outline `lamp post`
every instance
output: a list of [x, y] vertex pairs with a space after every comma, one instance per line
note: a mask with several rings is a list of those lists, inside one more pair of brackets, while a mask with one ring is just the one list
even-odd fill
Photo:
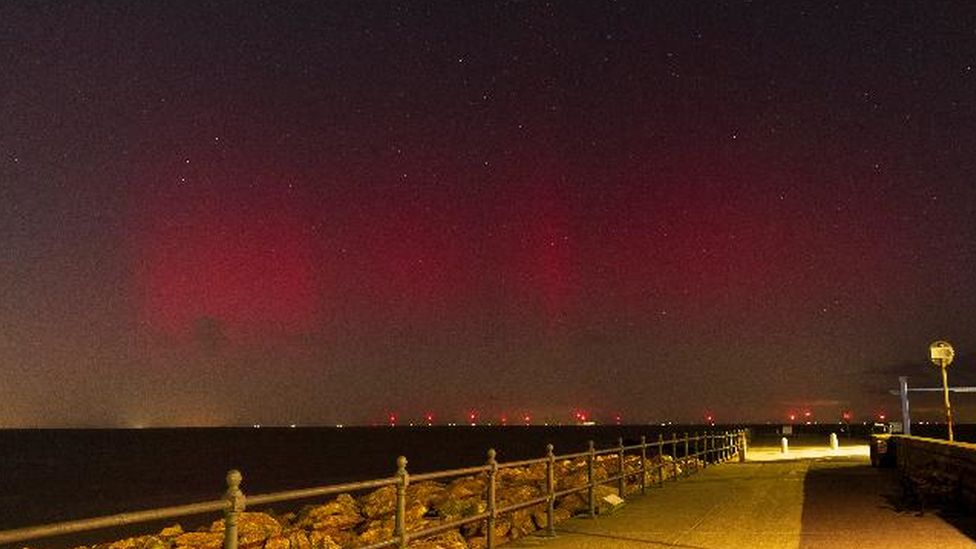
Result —
[[947, 377], [947, 368], [951, 363], [954, 357], [954, 351], [951, 345], [945, 341], [937, 341], [930, 344], [930, 358], [935, 365], [941, 368], [943, 387], [944, 400], [948, 429], [948, 438], [950, 442], [954, 442], [953, 424]]

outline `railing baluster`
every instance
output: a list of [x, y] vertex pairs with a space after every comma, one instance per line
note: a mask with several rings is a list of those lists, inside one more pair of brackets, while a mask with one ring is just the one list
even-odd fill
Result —
[[619, 469], [618, 490], [618, 496], [625, 499], [626, 489], [624, 465], [625, 460], [624, 457], [624, 446], [623, 437], [618, 437], [618, 465]]
[[687, 432], [684, 432], [684, 448], [683, 461], [684, 465], [683, 472], [682, 476], [687, 476], [690, 474], [689, 469], [689, 465], [690, 463], [688, 459], [689, 455], [689, 436]]
[[239, 516], [245, 509], [246, 503], [244, 494], [240, 489], [240, 485], [242, 481], [242, 474], [237, 470], [230, 470], [226, 476], [227, 489], [224, 495], [226, 506], [224, 510], [224, 541], [223, 545], [224, 549], [237, 549], [238, 545], [238, 531], [237, 527]]
[[588, 443], [587, 470], [588, 494], [588, 503], [589, 517], [591, 518], [595, 517], [596, 512], [594, 482], [595, 448], [594, 443], [591, 439]]
[[552, 444], [547, 444], [547, 472], [546, 485], [548, 497], [547, 508], [547, 536], [551, 537], [555, 537], [554, 521], [555, 487], [554, 471], [555, 467], [555, 458], [553, 452], [554, 448]]
[[677, 433], [673, 431], [671, 442], [672, 468], [672, 480], [677, 481], [678, 479], [678, 472], [677, 449]]
[[488, 512], [487, 523], [486, 544], [488, 549], [493, 549], [495, 545], [496, 505], [496, 476], [498, 469], [498, 465], [496, 459], [496, 451], [490, 448], [487, 453], [487, 465], [489, 466], [487, 482], [487, 510]]
[[659, 433], [657, 442], [658, 450], [657, 454], [659, 461], [657, 468], [658, 480], [658, 487], [663, 489], [664, 481], [664, 464], [663, 455], [664, 445], [663, 434]]
[[641, 438], [640, 471], [640, 490], [642, 495], [646, 494], [646, 476], [647, 472], [646, 467], [646, 436], [642, 435]]
[[745, 430], [740, 430], [738, 434], [738, 459], [740, 463], [744, 463], [746, 461], [747, 451], [747, 447], [746, 434]]
[[694, 452], [695, 464], [696, 472], [699, 468], [699, 464], [701, 463], [699, 452], [700, 447], [700, 443], [699, 432], [696, 431], [694, 434]]
[[406, 515], [406, 492], [409, 481], [409, 475], [406, 469], [408, 461], [405, 456], [399, 456], [396, 461], [397, 467], [397, 471], [396, 475], [398, 480], [396, 487], [396, 504], [394, 530], [394, 535], [397, 541], [397, 546], [402, 549], [406, 548], [408, 541], [406, 531], [405, 519]]

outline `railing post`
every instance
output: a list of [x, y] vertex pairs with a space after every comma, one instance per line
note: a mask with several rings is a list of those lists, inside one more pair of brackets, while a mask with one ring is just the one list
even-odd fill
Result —
[[723, 434], [723, 444], [724, 448], [723, 453], [723, 462], [728, 460], [730, 457], [731, 448], [730, 445], [730, 440], [729, 431], [724, 431]]
[[672, 464], [672, 479], [677, 482], [678, 476], [677, 448], [677, 435], [675, 431], [672, 434], [671, 446]]
[[689, 458], [689, 437], [687, 431], [684, 434], [684, 450], [683, 461], [685, 465], [683, 469], [683, 476], [688, 476], [689, 472], [689, 466], [690, 462], [688, 458]]
[[745, 430], [740, 430], [738, 434], [739, 438], [738, 450], [738, 454], [739, 462], [742, 463], [746, 462], [747, 448], [746, 434]]
[[487, 509], [488, 513], [487, 522], [486, 545], [488, 549], [494, 549], [495, 543], [496, 505], [496, 477], [498, 466], [496, 459], [496, 451], [490, 448], [487, 453], [487, 465], [489, 466], [487, 488]]
[[701, 462], [700, 457], [700, 441], [699, 432], [696, 431], [694, 434], [694, 451], [695, 463], [696, 471], [699, 467], [699, 463]]
[[245, 509], [245, 497], [243, 493], [240, 489], [240, 485], [242, 481], [242, 474], [237, 470], [229, 470], [226, 476], [227, 489], [224, 495], [224, 499], [226, 504], [224, 510], [224, 541], [223, 545], [224, 549], [237, 549], [238, 545], [238, 531], [237, 527], [239, 516]]
[[397, 547], [401, 549], [406, 548], [408, 541], [406, 533], [405, 521], [406, 513], [406, 492], [409, 481], [409, 475], [406, 469], [408, 461], [405, 456], [399, 456], [396, 461], [397, 467], [396, 504], [394, 530], [394, 535], [397, 541]]
[[646, 466], [646, 436], [642, 435], [640, 441], [641, 439], [640, 472], [640, 490], [642, 495], [646, 493], [646, 473], [647, 475]]
[[587, 470], [588, 492], [588, 505], [589, 517], [591, 518], [595, 517], [596, 512], [594, 482], [595, 448], [594, 443], [591, 439], [588, 443]]
[[657, 467], [658, 481], [658, 487], [662, 489], [664, 482], [664, 468], [663, 451], [664, 445], [663, 434], [659, 433], [657, 442], [658, 450], [657, 454], [659, 459], [659, 463]]
[[619, 474], [620, 478], [618, 480], [618, 496], [625, 499], [626, 491], [625, 473], [624, 466], [625, 462], [623, 437], [618, 437], [618, 458]]
[[547, 468], [546, 485], [548, 497], [547, 508], [547, 520], [546, 535], [550, 537], [555, 537], [554, 520], [555, 486], [554, 471], [555, 465], [554, 448], [552, 444], [547, 444]]
[[713, 464], [714, 462], [714, 440], [712, 431], [706, 431], [705, 440], [705, 448], [706, 462]]

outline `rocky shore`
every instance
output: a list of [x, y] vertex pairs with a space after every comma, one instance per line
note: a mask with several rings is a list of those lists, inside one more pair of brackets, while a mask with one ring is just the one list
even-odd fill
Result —
[[[333, 549], [362, 547], [393, 538], [396, 501], [396, 486], [386, 486], [360, 495], [341, 494], [329, 501], [289, 511], [243, 512], [238, 523], [240, 549]], [[448, 482], [425, 481], [409, 484], [406, 493], [405, 529], [409, 532], [416, 532], [484, 512], [486, 508], [486, 475], [456, 477]], [[223, 541], [223, 519], [190, 531], [177, 524], [155, 533], [77, 549], [221, 549]], [[501, 508], [543, 496], [546, 492], [546, 464], [498, 469], [496, 478], [496, 507]], [[524, 536], [546, 527], [547, 516], [545, 502], [497, 516], [494, 535], [498, 544]], [[486, 546], [486, 521], [479, 520], [421, 540], [410, 541], [411, 549], [480, 549]], [[687, 469], [698, 469], [703, 465], [697, 458], [673, 459], [665, 455], [646, 459], [646, 484], [650, 486], [680, 474]], [[556, 491], [587, 486], [587, 464], [585, 459], [555, 461]], [[556, 498], [554, 517], [556, 523], [589, 511], [584, 490]], [[599, 481], [618, 475], [619, 464], [616, 454], [596, 457], [593, 477]], [[626, 493], [639, 492], [640, 456], [625, 456]], [[597, 513], [605, 513], [611, 506], [602, 498], [617, 493], [617, 482], [595, 486]]]

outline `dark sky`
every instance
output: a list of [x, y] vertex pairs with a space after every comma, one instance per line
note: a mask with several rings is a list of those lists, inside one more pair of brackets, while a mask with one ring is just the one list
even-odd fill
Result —
[[[381, 423], [393, 411], [403, 423], [432, 413], [438, 422], [458, 421], [475, 409], [481, 422], [530, 413], [534, 421], [570, 421], [575, 409], [607, 421], [619, 413], [625, 421], [781, 421], [791, 412], [833, 421], [847, 408], [859, 419], [898, 411], [887, 391], [905, 374], [914, 385], [938, 385], [938, 371], [927, 362], [929, 341], [945, 338], [958, 348], [951, 380], [976, 383], [976, 3], [774, 2], [407, 2], [13, 2], [0, 6], [0, 426], [80, 426]], [[959, 420], [976, 422], [976, 399], [957, 396]], [[939, 418], [938, 399], [917, 399], [918, 418]]]

